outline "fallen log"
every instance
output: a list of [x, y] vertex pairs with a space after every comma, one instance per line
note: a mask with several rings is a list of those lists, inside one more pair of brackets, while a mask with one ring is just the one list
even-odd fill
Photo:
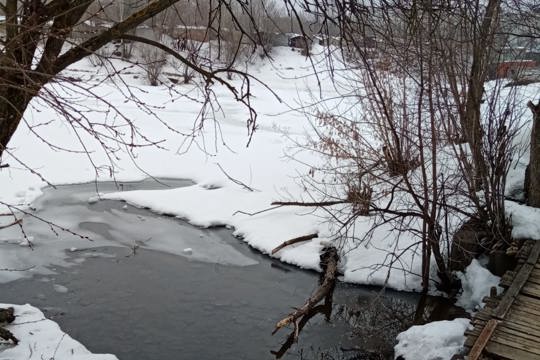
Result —
[[318, 233], [313, 233], [315, 234], [311, 234], [298, 237], [285, 241], [281, 244], [273, 249], [271, 253], [273, 255], [285, 247], [301, 242], [307, 241], [318, 237]]
[[323, 271], [319, 282], [319, 286], [303, 306], [297, 309], [278, 322], [272, 334], [274, 334], [282, 328], [290, 324], [294, 324], [294, 340], [297, 341], [299, 330], [299, 319], [309, 314], [314, 307], [322, 300], [330, 301], [334, 290], [337, 273], [337, 269], [339, 258], [337, 250], [335, 247], [324, 247], [320, 256], [320, 265]]
[[298, 329], [294, 331], [288, 336], [286, 340], [278, 351], [270, 351], [275, 357], [277, 359], [281, 359], [289, 349], [290, 349], [297, 339], [295, 337], [303, 328], [311, 318], [318, 314], [322, 314], [329, 318], [332, 308], [331, 303], [325, 303], [324, 304], [315, 306], [304, 316], [299, 320], [298, 325]]

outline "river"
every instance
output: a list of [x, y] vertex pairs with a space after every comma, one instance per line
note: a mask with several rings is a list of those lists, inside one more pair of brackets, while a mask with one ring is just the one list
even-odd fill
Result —
[[[185, 186], [189, 181], [161, 179], [162, 184], [150, 180], [128, 183], [91, 183], [45, 188], [43, 195], [34, 202], [32, 214], [90, 238], [83, 239], [56, 229], [58, 236], [50, 229], [50, 225], [31, 216], [25, 216], [24, 231], [37, 240], [33, 250], [16, 245], [14, 241], [20, 234], [4, 234], [2, 251], [20, 259], [18, 266], [29, 266], [33, 268], [26, 277], [0, 284], [2, 302], [29, 303], [40, 308], [74, 338], [80, 341], [93, 352], [116, 354], [122, 360], [179, 359], [273, 359], [272, 351], [277, 351], [289, 334], [287, 328], [272, 336], [273, 326], [295, 306], [300, 306], [317, 286], [318, 274], [281, 263], [252, 249], [232, 235], [232, 230], [224, 228], [201, 229], [175, 218], [157, 215], [147, 210], [108, 200], [88, 201], [96, 192]], [[415, 310], [418, 295], [386, 291], [383, 295], [379, 289], [338, 283], [334, 295], [333, 314], [329, 322], [321, 315], [315, 316], [302, 331], [298, 341], [283, 357], [289, 359], [379, 359], [392, 358], [391, 352], [395, 335], [406, 327]]]

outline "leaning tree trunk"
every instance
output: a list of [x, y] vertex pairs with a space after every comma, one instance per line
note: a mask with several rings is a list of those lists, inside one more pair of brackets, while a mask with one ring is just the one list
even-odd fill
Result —
[[15, 132], [32, 97], [28, 92], [28, 90], [20, 89], [8, 89], [0, 92], [0, 160], [10, 140]]
[[540, 207], [540, 101], [535, 105], [531, 102], [527, 103], [533, 114], [533, 119], [531, 135], [530, 152], [530, 159], [528, 167], [526, 183], [527, 185], [526, 191], [528, 195], [527, 204], [536, 207]]

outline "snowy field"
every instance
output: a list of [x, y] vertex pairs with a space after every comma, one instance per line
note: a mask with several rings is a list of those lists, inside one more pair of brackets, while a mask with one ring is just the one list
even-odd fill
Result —
[[[123, 124], [123, 120], [108, 109], [105, 103], [83, 95], [75, 88], [91, 88], [94, 93], [116, 107], [122, 115], [131, 120], [150, 141], [158, 142], [159, 147], [142, 147], [134, 150], [135, 158], [120, 148], [111, 160], [91, 136], [80, 130], [85, 119], [74, 119], [76, 126], [70, 126], [46, 104], [36, 99], [10, 144], [10, 155], [3, 160], [11, 166], [0, 171], [0, 201], [29, 210], [45, 185], [115, 180], [119, 181], [140, 180], [152, 176], [193, 180], [194, 185], [163, 190], [122, 191], [97, 195], [87, 201], [97, 201], [101, 198], [123, 200], [136, 206], [147, 207], [158, 213], [172, 214], [200, 227], [223, 225], [232, 227], [236, 236], [267, 255], [285, 240], [317, 232], [319, 237], [307, 242], [288, 247], [271, 256], [303, 268], [319, 270], [319, 250], [333, 238], [333, 230], [324, 212], [298, 207], [283, 207], [267, 211], [273, 201], [310, 200], [299, 178], [309, 173], [311, 165], [321, 161], [315, 153], [295, 150], [313, 130], [308, 117], [293, 109], [316, 100], [318, 96], [331, 97], [337, 95], [318, 55], [313, 58], [319, 70], [319, 78], [313, 77], [312, 62], [289, 48], [275, 48], [273, 62], [258, 60], [250, 65], [250, 73], [268, 85], [278, 97], [259, 84], [253, 83], [253, 107], [258, 111], [258, 128], [249, 146], [246, 127], [247, 109], [233, 99], [227, 89], [215, 86], [216, 97], [219, 101], [215, 122], [205, 119], [205, 127], [186, 153], [185, 139], [176, 132], [189, 133], [200, 110], [200, 104], [170, 91], [165, 86], [151, 87], [146, 85], [140, 68], [129, 68], [121, 77], [137, 100], [126, 100], [127, 88], [116, 78], [106, 80], [106, 73], [86, 60], [71, 67], [64, 75], [80, 79], [75, 85], [60, 81], [48, 88], [64, 98], [71, 99], [91, 123]], [[410, 250], [400, 260], [407, 272], [382, 266], [389, 251], [397, 253], [417, 240], [405, 233], [397, 245], [388, 228], [380, 227], [370, 243], [343, 247], [342, 263], [343, 281], [361, 284], [384, 285], [398, 290], [413, 291], [420, 289], [420, 257]], [[465, 290], [461, 304], [471, 311], [476, 309], [486, 289], [499, 281], [474, 262], [470, 277], [462, 273]], [[540, 213], [513, 202], [507, 202], [513, 216], [515, 236], [540, 238]], [[0, 269], [21, 269], [27, 264], [33, 253], [24, 237], [3, 238], [0, 232], [0, 244], [18, 248], [18, 256], [6, 256], [0, 251]], [[449, 353], [463, 344], [463, 331], [469, 322], [459, 319], [451, 323], [440, 323], [436, 334], [449, 334], [441, 343], [432, 343]], [[89, 359], [85, 349], [48, 322], [41, 320], [25, 331], [35, 331], [41, 322], [51, 338], [50, 344], [61, 341], [58, 354], [73, 348], [77, 359]], [[26, 272], [0, 272], [0, 282], [49, 271], [59, 261], [55, 255]], [[411, 329], [399, 339], [398, 353], [403, 354], [412, 338], [431, 333], [431, 327]], [[44, 315], [29, 306], [16, 308], [31, 322]], [[522, 180], [523, 161], [514, 168], [509, 186], [513, 186]], [[178, 91], [197, 99], [198, 90], [191, 85], [178, 85]], [[5, 351], [0, 353], [0, 359], [28, 358], [27, 354], [10, 355]], [[34, 249], [48, 246], [38, 238], [32, 238]], [[359, 223], [358, 232], [370, 227], [367, 220]], [[253, 191], [230, 180], [228, 176], [247, 184]], [[81, 239], [81, 247], [92, 247], [92, 242]], [[138, 101], [147, 104], [151, 109], [140, 108]], [[114, 64], [118, 69], [126, 65], [117, 60]], [[530, 94], [538, 94], [538, 88], [530, 87]], [[240, 79], [234, 79], [235, 86], [242, 87]], [[91, 359], [115, 359], [108, 355]], [[424, 353], [420, 347], [414, 353]], [[53, 143], [63, 149], [49, 146]], [[67, 235], [60, 231], [59, 238]], [[72, 228], [76, 233], [84, 230]]]

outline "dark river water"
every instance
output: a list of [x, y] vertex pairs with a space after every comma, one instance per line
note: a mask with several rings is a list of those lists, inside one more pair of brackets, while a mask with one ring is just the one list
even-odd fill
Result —
[[[42, 309], [48, 317], [59, 323], [62, 329], [96, 353], [114, 353], [122, 360], [187, 359], [272, 359], [271, 350], [278, 351], [291, 330], [285, 329], [272, 336], [273, 326], [295, 306], [300, 306], [317, 286], [318, 274], [282, 264], [253, 250], [232, 235], [232, 231], [224, 228], [199, 229], [177, 219], [158, 215], [114, 201], [87, 202], [88, 197], [95, 194], [95, 183], [45, 189], [43, 196], [35, 202], [37, 215], [60, 222], [77, 232], [97, 239], [90, 248], [87, 240], [69, 238], [64, 245], [63, 260], [54, 264], [43, 263], [44, 273], [28, 278], [0, 284], [1, 302], [29, 303]], [[299, 340], [283, 357], [289, 359], [379, 359], [392, 358], [393, 340], [398, 331], [403, 330], [414, 313], [418, 295], [388, 292], [383, 295], [376, 289], [339, 283], [334, 294], [333, 315], [328, 323], [321, 314], [313, 317], [300, 334]], [[26, 231], [36, 237], [51, 237], [51, 247], [59, 246], [47, 226], [29, 218], [25, 223]], [[123, 184], [122, 189], [150, 189], [164, 186], [151, 181]], [[39, 245], [26, 261], [40, 263], [42, 256]], [[99, 191], [116, 191], [116, 184], [104, 183], [99, 185]], [[183, 186], [188, 182], [166, 181], [171, 186]]]

